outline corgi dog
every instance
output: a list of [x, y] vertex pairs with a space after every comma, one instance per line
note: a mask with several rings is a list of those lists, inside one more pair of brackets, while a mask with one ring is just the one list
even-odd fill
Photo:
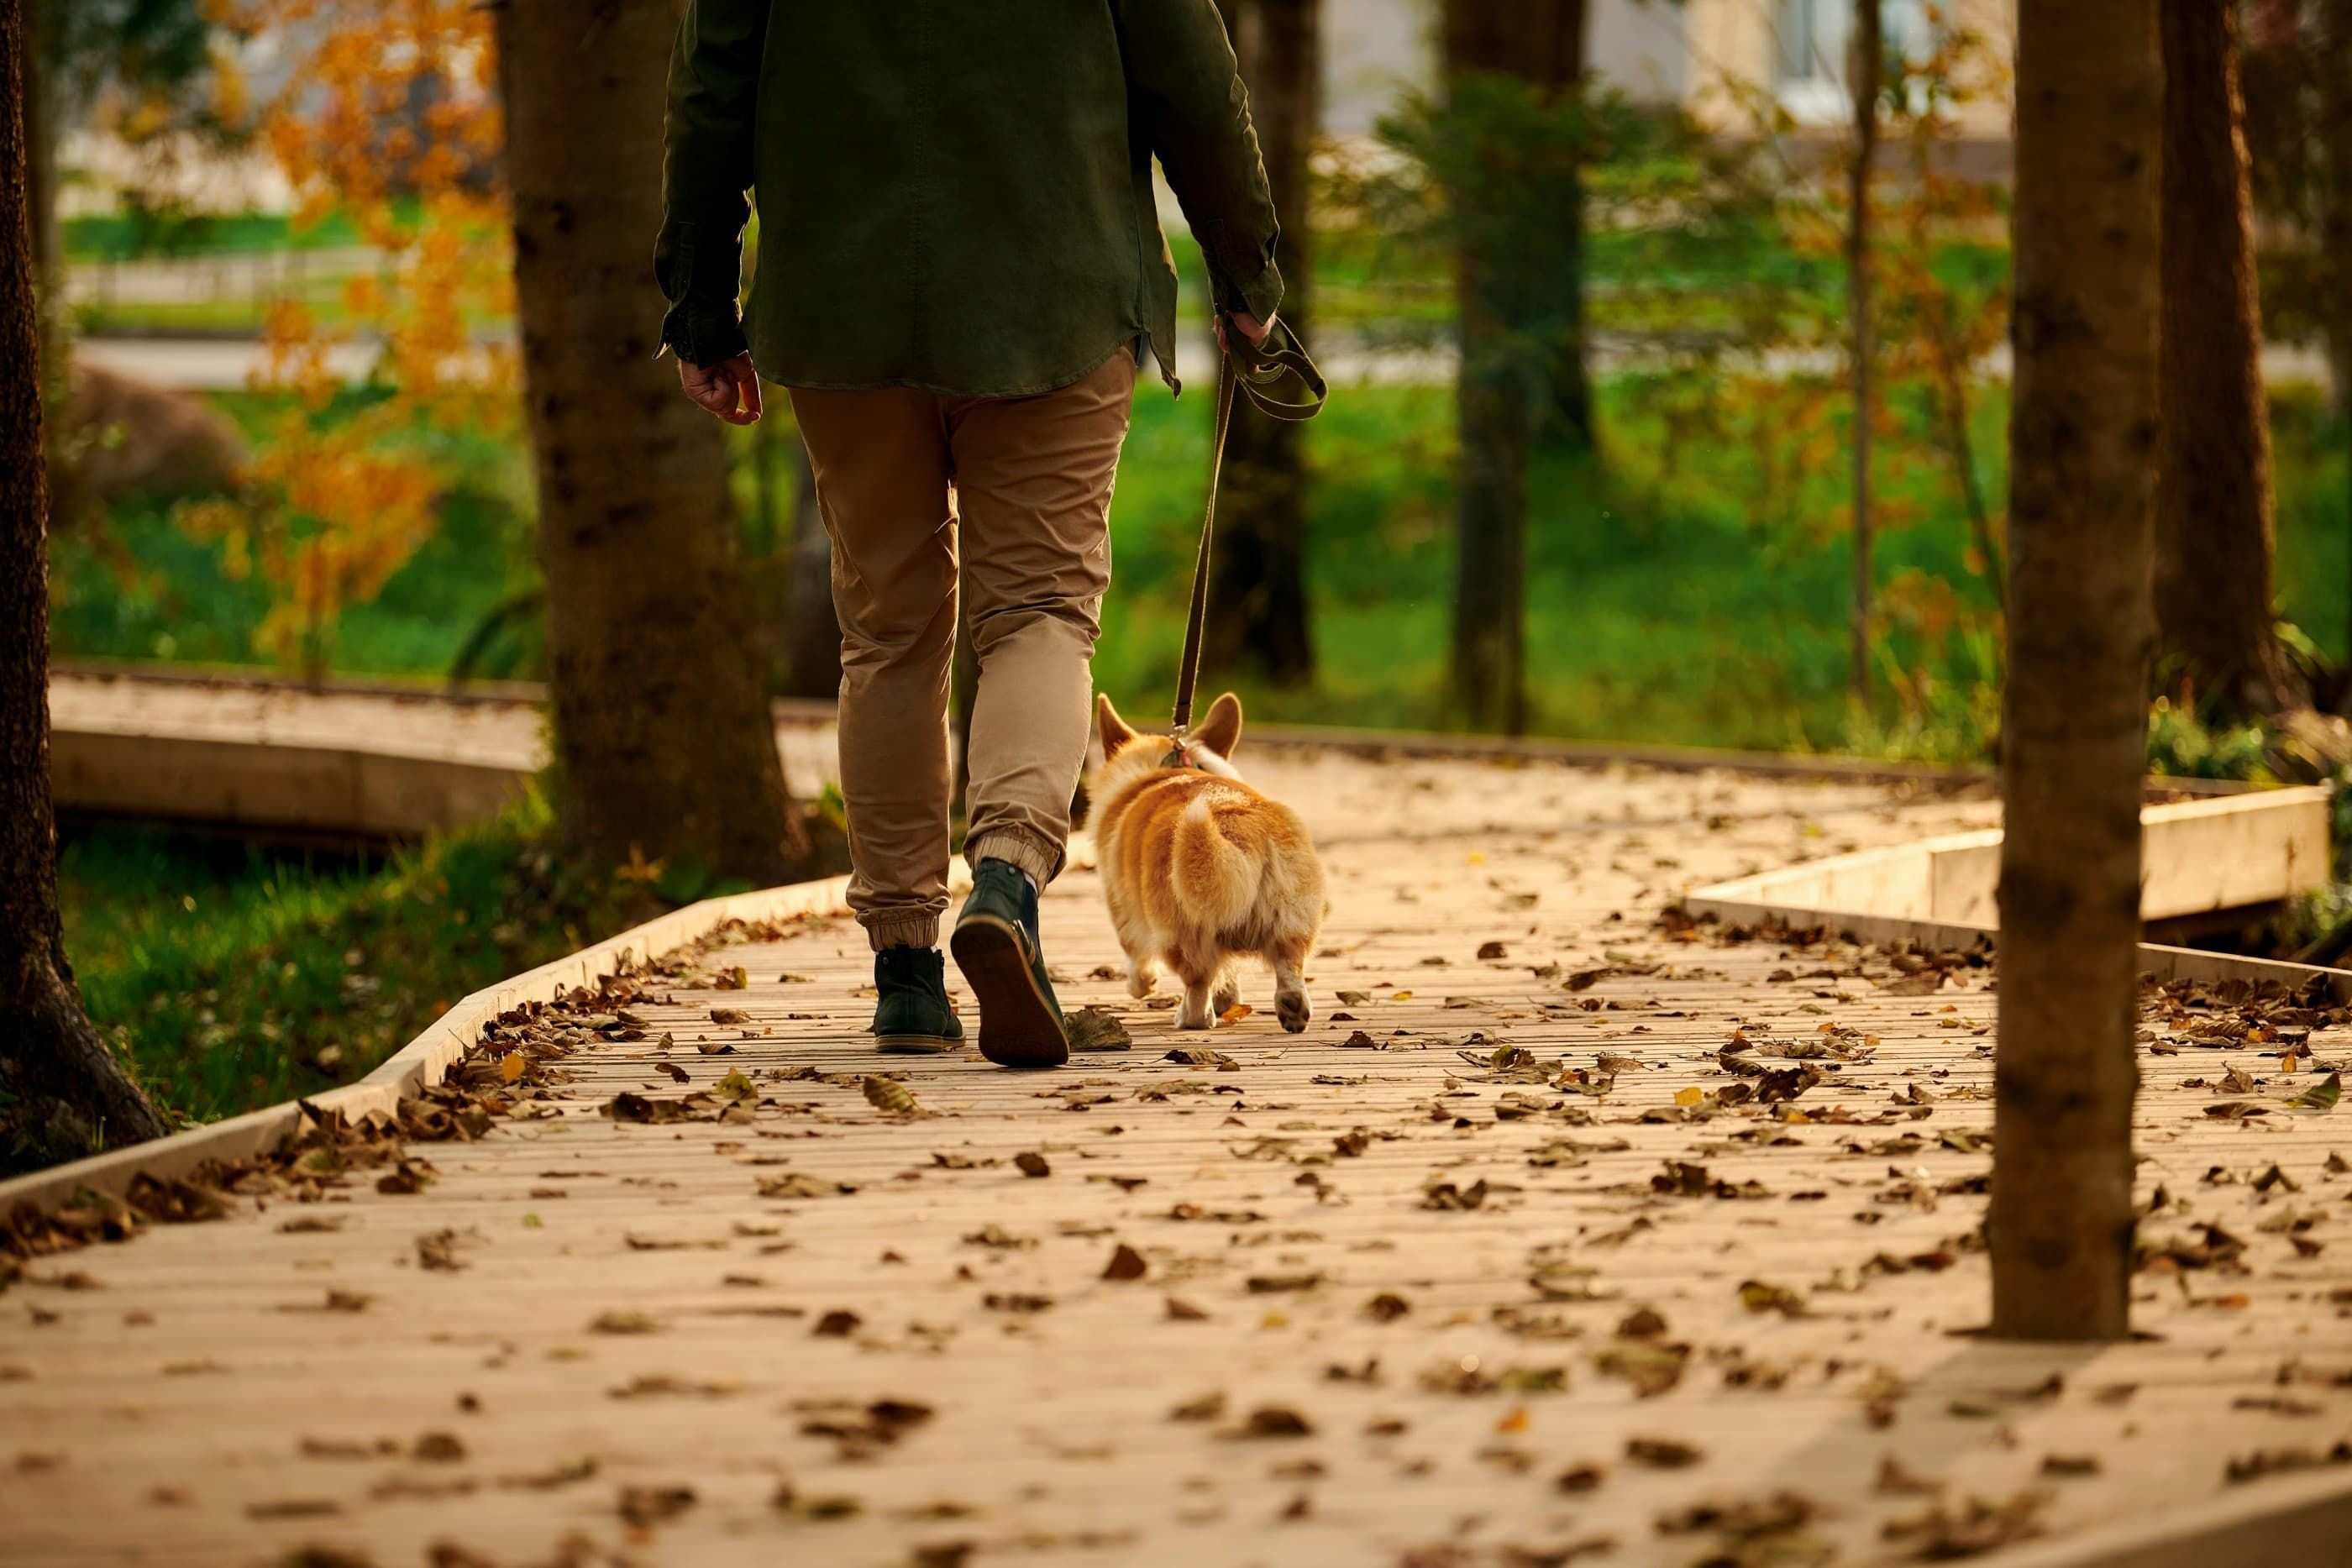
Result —
[[1274, 970], [1276, 1018], [1290, 1033], [1304, 1030], [1312, 1015], [1302, 968], [1318, 936], [1325, 906], [1323, 872], [1307, 831], [1295, 812], [1244, 783], [1229, 760], [1242, 731], [1242, 705], [1228, 692], [1188, 737], [1189, 768], [1165, 766], [1172, 748], [1169, 737], [1140, 735], [1119, 717], [1108, 695], [1097, 697], [1097, 723], [1104, 760], [1090, 794], [1097, 858], [1110, 915], [1128, 959], [1129, 992], [1139, 999], [1153, 991], [1158, 966], [1164, 963], [1183, 988], [1178, 1028], [1206, 1030], [1240, 1000], [1234, 961], [1244, 955], [1263, 957]]

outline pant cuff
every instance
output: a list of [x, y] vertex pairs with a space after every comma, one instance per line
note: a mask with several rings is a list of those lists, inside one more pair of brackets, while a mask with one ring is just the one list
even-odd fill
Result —
[[873, 949], [877, 952], [898, 945], [931, 949], [938, 946], [939, 915], [934, 913], [891, 911], [861, 916]]
[[1033, 835], [1017, 829], [999, 827], [968, 841], [965, 852], [967, 861], [976, 870], [983, 860], [992, 859], [1005, 861], [1028, 873], [1042, 890], [1060, 871], [1065, 856], [1061, 846], [1050, 844]]

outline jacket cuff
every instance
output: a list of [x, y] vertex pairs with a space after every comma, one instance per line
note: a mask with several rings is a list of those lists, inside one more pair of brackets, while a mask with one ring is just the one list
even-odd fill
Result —
[[1239, 303], [1226, 305], [1228, 311], [1238, 308], [1262, 322], [1271, 322], [1276, 317], [1284, 294], [1284, 283], [1277, 267], [1269, 259], [1258, 273], [1246, 282], [1236, 284], [1227, 280], [1223, 290]]
[[707, 367], [749, 351], [737, 302], [740, 288], [741, 246], [740, 226], [715, 232], [690, 219], [671, 217], [657, 238], [655, 259], [656, 278], [670, 306], [662, 324], [660, 340], [688, 363]]
[[750, 350], [734, 302], [688, 299], [674, 305], [663, 319], [660, 341], [673, 350], [683, 362], [701, 367], [720, 363]]
[[1236, 243], [1228, 225], [1212, 221], [1202, 247], [1215, 306], [1227, 313], [1245, 312], [1264, 322], [1275, 318], [1284, 293], [1284, 282], [1275, 257], [1276, 235], [1270, 233], [1262, 244]]

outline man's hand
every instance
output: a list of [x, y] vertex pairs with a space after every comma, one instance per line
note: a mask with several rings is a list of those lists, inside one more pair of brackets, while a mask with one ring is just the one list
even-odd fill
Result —
[[696, 366], [679, 360], [678, 370], [681, 387], [691, 400], [717, 417], [731, 424], [747, 425], [761, 417], [761, 393], [751, 354], [747, 352], [710, 366]]
[[1262, 322], [1247, 312], [1218, 313], [1214, 319], [1215, 340], [1221, 350], [1226, 349], [1225, 326], [1228, 320], [1252, 346], [1262, 344], [1269, 333], [1274, 323], [1273, 318]]

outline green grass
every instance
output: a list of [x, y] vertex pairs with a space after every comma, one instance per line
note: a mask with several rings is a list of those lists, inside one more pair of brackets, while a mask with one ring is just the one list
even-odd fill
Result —
[[67, 219], [62, 226], [61, 243], [68, 263], [245, 254], [259, 251], [322, 249], [354, 245], [362, 240], [357, 226], [347, 214], [333, 214], [314, 224], [297, 226], [288, 214], [259, 212], [221, 214], [128, 211], [115, 214], [86, 214]]
[[67, 943], [89, 1012], [118, 1055], [168, 1110], [196, 1120], [211, 1120], [357, 1080], [468, 992], [595, 941], [627, 923], [614, 890], [583, 882], [545, 850], [545, 812], [536, 806], [383, 860], [315, 857], [131, 826], [69, 831], [60, 848], [59, 876]]

